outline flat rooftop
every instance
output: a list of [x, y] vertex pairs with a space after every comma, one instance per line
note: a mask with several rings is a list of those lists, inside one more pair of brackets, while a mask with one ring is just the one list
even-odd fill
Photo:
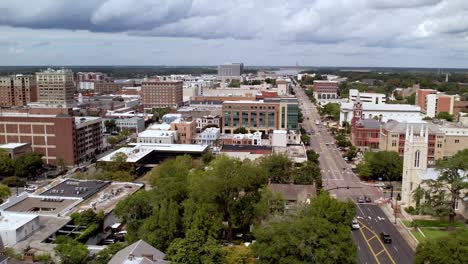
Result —
[[138, 137], [144, 138], [169, 137], [174, 137], [177, 133], [176, 131], [164, 130], [155, 130], [149, 129], [151, 130], [146, 130], [138, 134]]
[[99, 159], [99, 161], [110, 162], [115, 154], [119, 153], [123, 153], [127, 155], [127, 162], [137, 162], [148, 155], [153, 152], [178, 153], [201, 153], [205, 151], [208, 147], [207, 145], [187, 144], [162, 144], [140, 143], [136, 143], [131, 145], [134, 147], [124, 147], [117, 150]]
[[14, 212], [25, 212], [39, 214], [58, 214], [73, 204], [82, 201], [75, 199], [57, 198], [51, 197], [29, 197], [5, 209], [5, 211]]
[[3, 212], [0, 216], [0, 230], [15, 230], [23, 226], [27, 223], [33, 220], [39, 216], [30, 214], [25, 214], [10, 212]]
[[0, 145], [0, 148], [5, 149], [13, 149], [24, 146], [29, 145], [29, 143], [6, 143], [8, 144], [4, 144]]
[[105, 181], [79, 180], [68, 179], [51, 188], [40, 194], [42, 196], [46, 196], [69, 197], [74, 197], [86, 199], [99, 191], [111, 182]]
[[[362, 105], [363, 110], [366, 111], [380, 111], [397, 112], [401, 111], [402, 112], [420, 112], [421, 108], [419, 106], [406, 104], [378, 104], [368, 103], [364, 102]], [[353, 109], [353, 103], [341, 103], [341, 104], [340, 108], [346, 110], [352, 111]]]

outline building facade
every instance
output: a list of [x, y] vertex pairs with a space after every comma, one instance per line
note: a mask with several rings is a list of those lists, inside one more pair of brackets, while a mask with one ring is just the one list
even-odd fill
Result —
[[28, 103], [37, 101], [37, 96], [36, 77], [32, 75], [26, 75], [18, 74], [16, 75], [6, 76], [0, 77], [0, 106], [4, 106], [8, 107], [13, 106], [22, 106], [28, 104]]
[[385, 104], [386, 102], [386, 96], [385, 94], [375, 93], [364, 93], [360, 92], [356, 89], [350, 89], [349, 92], [349, 101], [352, 102], [356, 101], [356, 99], [359, 95], [361, 101], [363, 102], [377, 104]]
[[316, 100], [338, 99], [338, 93], [339, 89], [338, 86], [338, 82], [334, 81], [325, 81], [315, 80], [313, 84], [313, 93]]
[[214, 145], [218, 140], [220, 136], [220, 128], [210, 127], [209, 127], [202, 132], [196, 136], [196, 142], [197, 144], [208, 145]]
[[67, 106], [72, 104], [74, 100], [75, 85], [73, 79], [73, 71], [65, 69], [55, 70], [50, 68], [44, 71], [36, 73], [36, 79], [38, 94], [38, 102], [46, 104]]
[[158, 108], [164, 108], [168, 107], [173, 108], [177, 108], [183, 104], [183, 81], [160, 81], [155, 79], [151, 79], [142, 82], [142, 89], [141, 87], [143, 105], [145, 109]]
[[92, 117], [73, 117], [66, 115], [41, 115], [18, 113], [4, 113], [0, 115], [0, 144], [17, 143], [29, 143], [33, 152], [40, 154], [45, 162], [49, 164], [56, 164], [62, 158], [67, 165], [74, 165], [90, 158], [102, 149], [102, 122], [100, 118]]
[[133, 131], [138, 133], [144, 130], [145, 128], [145, 123], [144, 118], [138, 117], [130, 117], [132, 118], [115, 119], [116, 125], [120, 130], [129, 129], [127, 130]]
[[174, 121], [170, 124], [171, 130], [176, 131], [177, 131], [178, 135], [178, 139], [177, 143], [182, 144], [194, 144], [196, 139], [196, 122], [195, 120], [189, 121], [184, 121], [179, 119]]
[[[362, 103], [363, 118], [368, 119], [376, 118], [378, 120], [382, 122], [386, 122], [390, 120], [395, 120], [401, 122], [407, 121], [412, 122], [422, 121], [423, 116], [420, 112], [420, 108], [419, 106], [400, 104], [378, 104], [366, 103]], [[353, 103], [341, 103], [340, 110], [340, 124], [343, 124], [344, 121], [351, 122], [353, 115]]]
[[433, 93], [426, 95], [424, 113], [429, 117], [433, 118], [438, 116], [441, 112], [445, 112], [451, 114], [453, 114], [454, 105], [455, 101], [455, 96], [448, 95], [442, 94], [436, 94]]
[[234, 63], [230, 64], [218, 65], [218, 73], [217, 75], [218, 79], [224, 81], [228, 79], [240, 79], [243, 72], [243, 67], [244, 67], [243, 63]]
[[209, 125], [211, 126], [215, 126], [219, 128], [221, 128], [221, 118], [217, 115], [215, 116], [209, 115], [198, 118], [196, 118], [197, 127], [197, 131], [200, 131], [205, 127]]
[[222, 128], [224, 133], [234, 133], [234, 130], [238, 128], [243, 127], [250, 131], [258, 131], [267, 134], [275, 130], [298, 130], [298, 114], [299, 110], [298, 106], [298, 102], [296, 98], [265, 98], [267, 99], [256, 101], [225, 101], [222, 108], [223, 124]]
[[165, 130], [167, 131], [161, 130], [147, 130], [138, 134], [137, 142], [140, 143], [164, 144], [175, 144], [177, 141], [177, 132], [175, 131]]
[[418, 132], [427, 130], [427, 142], [428, 146], [427, 153], [427, 164], [434, 164], [435, 161], [444, 157], [445, 141], [445, 136], [444, 132], [440, 130], [438, 126], [434, 124], [423, 122], [404, 122], [390, 121], [381, 127], [380, 134], [379, 148], [383, 151], [393, 151], [398, 152], [400, 156], [403, 156], [405, 152], [405, 144], [407, 137], [407, 128], [411, 127]]

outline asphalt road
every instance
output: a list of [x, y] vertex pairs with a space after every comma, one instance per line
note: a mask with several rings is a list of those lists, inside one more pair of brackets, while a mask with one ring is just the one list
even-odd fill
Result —
[[[329, 144], [336, 142], [321, 123], [318, 127], [315, 122], [321, 119], [315, 106], [310, 101], [300, 86], [294, 86], [294, 90], [300, 103], [300, 107], [304, 117], [303, 127], [307, 131], [314, 131], [308, 148], [313, 150], [320, 154], [319, 160], [320, 164], [324, 188], [330, 191], [332, 195], [341, 200], [351, 200], [355, 202], [358, 197], [369, 196], [373, 201], [384, 198], [384, 194], [381, 189], [367, 184], [360, 181], [358, 177], [352, 172], [351, 167], [344, 159], [341, 153], [334, 144]], [[357, 204], [358, 209], [357, 217], [361, 224], [361, 229], [353, 231], [353, 237], [358, 249], [358, 259], [359, 263], [394, 263], [413, 263], [414, 253], [407, 243], [400, 235], [395, 227], [381, 210], [379, 206], [372, 204]], [[381, 243], [380, 234], [383, 231], [389, 233], [393, 239], [393, 243], [389, 245], [385, 245]]]
[[[392, 222], [388, 219], [379, 206], [372, 204], [357, 204], [357, 220], [360, 222], [361, 228], [353, 231], [353, 238], [360, 250], [358, 252], [358, 259], [360, 263], [386, 263], [411, 264], [414, 260], [414, 253], [407, 243], [402, 237]], [[384, 244], [381, 239], [380, 234], [382, 232], [386, 232], [392, 237], [392, 243], [388, 244]], [[361, 250], [363, 246], [366, 250]]]

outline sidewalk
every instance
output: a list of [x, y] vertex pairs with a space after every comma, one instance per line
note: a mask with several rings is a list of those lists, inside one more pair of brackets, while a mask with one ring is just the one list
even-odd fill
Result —
[[401, 220], [402, 215], [401, 214], [397, 214], [397, 224], [395, 224], [395, 220], [394, 222], [395, 217], [393, 209], [391, 207], [390, 203], [383, 203], [379, 205], [382, 210], [390, 221], [391, 222], [392, 222], [403, 238], [403, 239], [407, 241], [408, 245], [415, 251], [417, 246], [419, 242], [416, 239], [411, 233], [409, 229], [405, 226], [403, 224]]

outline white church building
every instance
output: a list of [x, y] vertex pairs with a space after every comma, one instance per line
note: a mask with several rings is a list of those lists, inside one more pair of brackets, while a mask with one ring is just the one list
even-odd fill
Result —
[[[366, 102], [362, 103], [363, 118], [368, 119], [377, 118], [382, 122], [386, 122], [389, 120], [395, 120], [399, 122], [411, 122], [422, 121], [423, 116], [420, 112], [421, 110], [419, 106], [404, 104], [377, 104]], [[351, 123], [353, 116], [353, 111], [354, 103], [352, 102], [350, 103], [341, 103], [340, 108], [340, 126], [345, 121]]]
[[[420, 131], [415, 131], [413, 126], [409, 125], [406, 130], [405, 147], [404, 153], [402, 181], [401, 200], [401, 206], [404, 207], [410, 207], [408, 206], [416, 207], [416, 200], [414, 196], [415, 190], [420, 186], [425, 189], [426, 187], [423, 181], [426, 180], [435, 180], [439, 177], [439, 173], [436, 169], [427, 167], [428, 144], [429, 132], [427, 126], [420, 126]], [[456, 213], [468, 218], [468, 200], [466, 196], [465, 198], [460, 198], [456, 204]]]

